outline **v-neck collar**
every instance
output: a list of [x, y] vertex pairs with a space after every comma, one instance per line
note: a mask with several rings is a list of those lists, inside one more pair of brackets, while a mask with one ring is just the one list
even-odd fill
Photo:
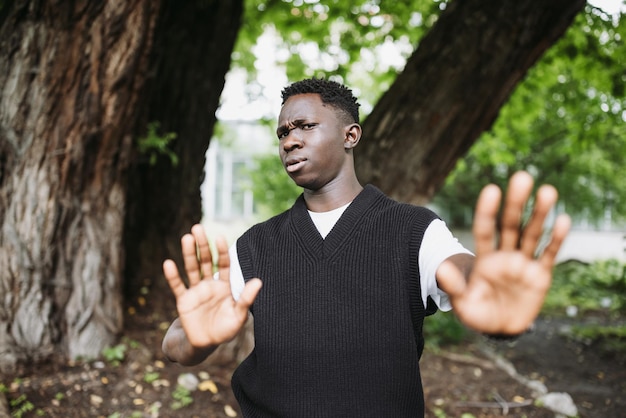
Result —
[[292, 231], [298, 238], [303, 248], [310, 257], [319, 258], [330, 258], [337, 253], [344, 241], [349, 238], [352, 233], [359, 225], [367, 215], [375, 201], [386, 197], [380, 190], [371, 185], [366, 185], [363, 190], [359, 193], [340, 217], [324, 240], [313, 222], [308, 212], [303, 194], [297, 199], [291, 211], [291, 225]]

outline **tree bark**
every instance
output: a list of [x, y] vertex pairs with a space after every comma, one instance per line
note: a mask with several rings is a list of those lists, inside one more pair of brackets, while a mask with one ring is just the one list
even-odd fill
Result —
[[[144, 297], [146, 301], [145, 309], [151, 312], [170, 312], [170, 321], [176, 315], [174, 298], [164, 278], [161, 267], [163, 259], [172, 258], [182, 267], [180, 239], [183, 234], [190, 231], [191, 226], [203, 219], [200, 190], [204, 175], [205, 155], [211, 139], [216, 118], [215, 114], [230, 64], [230, 58], [241, 23], [244, 0], [222, 0], [183, 2], [172, 0], [164, 3], [155, 38], [155, 47], [151, 66], [153, 74], [146, 88], [143, 123], [159, 122], [162, 133], [175, 132], [177, 137], [170, 146], [179, 159], [175, 166], [167, 156], [160, 156], [152, 165], [146, 156], [139, 155], [130, 169], [124, 245], [127, 260], [125, 274], [125, 296], [128, 304], [141, 309], [136, 299]], [[250, 325], [231, 343], [223, 346], [210, 358], [213, 363], [228, 363], [236, 359], [242, 360], [243, 353], [249, 351], [250, 339]], [[148, 290], [148, 297], [142, 296]]]
[[[204, 155], [209, 142], [242, 11], [242, 1], [215, 0], [190, 2], [131, 0], [125, 2], [105, 1], [22, 1], [5, 2], [0, 13], [0, 202], [0, 368], [10, 368], [20, 361], [38, 361], [55, 353], [73, 358], [97, 356], [123, 329], [123, 277], [131, 281], [138, 277], [162, 278], [159, 266], [163, 258], [180, 255], [178, 241], [183, 230], [201, 219], [200, 186], [203, 177]], [[156, 165], [149, 165], [147, 156], [138, 154], [136, 140], [148, 121], [159, 121], [164, 132], [175, 132], [178, 138], [172, 146], [180, 161], [175, 167], [165, 158], [159, 158]], [[156, 301], [171, 296], [156, 295]]]
[[161, 263], [165, 258], [173, 258], [181, 264], [180, 237], [202, 218], [200, 187], [204, 177], [205, 156], [213, 131], [219, 101], [231, 60], [230, 56], [240, 27], [243, 8], [243, 0], [213, 0], [186, 2], [166, 1], [164, 5], [155, 39], [155, 47], [151, 65], [153, 76], [148, 83], [142, 117], [144, 123], [159, 122], [163, 133], [173, 132], [178, 135], [171, 148], [179, 158], [175, 166], [167, 156], [162, 156], [151, 166], [146, 156], [140, 156], [132, 167], [128, 192], [128, 209], [126, 217], [125, 248], [128, 259], [126, 270], [126, 295], [133, 300], [142, 286], [152, 288], [152, 304], [173, 299], [162, 274]]
[[421, 42], [392, 86], [381, 98], [363, 124], [364, 137], [356, 151], [358, 175], [362, 182], [374, 184], [396, 199], [419, 204], [426, 203], [443, 184], [446, 177], [483, 131], [488, 130], [497, 116], [500, 108], [529, 69], [550, 46], [554, 44], [571, 24], [575, 16], [585, 5], [585, 0], [557, 0], [551, 1], [529, 0], [511, 1], [457, 0], [450, 2], [436, 24]]
[[0, 153], [3, 165], [0, 177], [0, 342], [1, 364], [10, 366], [19, 360], [39, 360], [61, 351], [72, 357], [98, 355], [102, 347], [110, 343], [122, 327], [122, 301], [120, 289], [123, 266], [122, 237], [125, 211], [126, 169], [129, 165], [139, 92], [144, 83], [157, 13], [157, 4], [146, 0], [131, 0], [123, 2], [18, 1], [13, 3], [0, 31], [2, 61], [0, 65]]

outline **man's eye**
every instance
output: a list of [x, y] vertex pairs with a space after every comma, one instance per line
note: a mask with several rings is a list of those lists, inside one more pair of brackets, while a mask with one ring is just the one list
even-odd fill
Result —
[[316, 124], [311, 123], [309, 124], [304, 124], [302, 125], [302, 129], [309, 130], [307, 129], [311, 129], [316, 126], [314, 125]]

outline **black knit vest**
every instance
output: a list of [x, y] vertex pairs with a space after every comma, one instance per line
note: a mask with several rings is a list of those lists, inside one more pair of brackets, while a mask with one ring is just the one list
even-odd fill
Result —
[[366, 186], [346, 210], [326, 238], [322, 239], [307, 211], [302, 195], [290, 210], [250, 229], [237, 242], [238, 256], [245, 280], [258, 276], [263, 282], [263, 287], [253, 305], [255, 344], [253, 352], [236, 370], [232, 380], [233, 390], [245, 417], [423, 417], [424, 405], [419, 363], [423, 347], [422, 326], [426, 311], [422, 301], [419, 276], [418, 255], [424, 232], [436, 215], [427, 209], [393, 201], [373, 186]]

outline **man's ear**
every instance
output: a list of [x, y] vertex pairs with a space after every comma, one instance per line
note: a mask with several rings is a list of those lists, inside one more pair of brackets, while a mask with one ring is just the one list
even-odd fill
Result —
[[362, 133], [362, 129], [360, 125], [356, 123], [352, 123], [354, 124], [347, 125], [345, 129], [345, 133], [344, 146], [345, 149], [351, 149], [357, 146], [360, 140]]

